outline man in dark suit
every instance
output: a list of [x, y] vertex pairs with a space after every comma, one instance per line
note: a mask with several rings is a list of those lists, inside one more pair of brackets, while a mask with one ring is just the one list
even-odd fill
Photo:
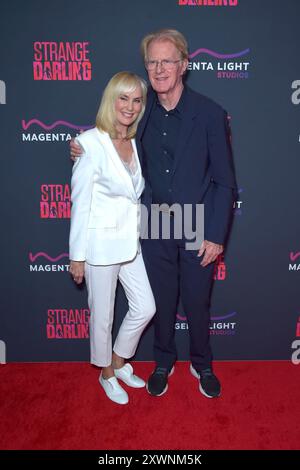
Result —
[[174, 212], [163, 209], [159, 215], [161, 223], [164, 217], [170, 218], [171, 238], [165, 239], [160, 235], [158, 239], [148, 238], [143, 241], [142, 248], [150, 283], [154, 294], [157, 310], [154, 319], [154, 355], [156, 366], [147, 383], [147, 390], [152, 395], [161, 397], [168, 389], [168, 376], [173, 373], [176, 359], [175, 327], [178, 299], [180, 295], [189, 326], [190, 342], [191, 373], [198, 378], [200, 391], [210, 399], [221, 394], [221, 386], [212, 369], [212, 357], [209, 339], [209, 307], [214, 265], [217, 256], [222, 253], [230, 222], [236, 185], [230, 147], [227, 115], [221, 107], [209, 99], [193, 91], [182, 83], [188, 63], [187, 41], [179, 31], [166, 29], [146, 36], [142, 42], [142, 51], [151, 86], [149, 90], [146, 111], [137, 131], [137, 141], [144, 174], [148, 184], [143, 203], [151, 203], [163, 208], [178, 204], [182, 207], [187, 203], [194, 209], [197, 204], [204, 204], [204, 240], [198, 250], [187, 250], [185, 237], [179, 239], [174, 236]]

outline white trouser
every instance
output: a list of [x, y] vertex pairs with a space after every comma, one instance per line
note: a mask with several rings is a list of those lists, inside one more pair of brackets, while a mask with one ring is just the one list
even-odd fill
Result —
[[120, 327], [113, 349], [116, 354], [124, 358], [131, 358], [134, 354], [143, 331], [155, 312], [155, 303], [141, 252], [131, 261], [115, 265], [99, 266], [85, 264], [85, 274], [88, 293], [88, 300], [90, 311], [90, 329], [91, 363], [98, 366], [105, 367], [111, 365], [112, 357], [112, 329], [117, 281], [119, 279], [124, 289], [128, 302], [129, 309]]

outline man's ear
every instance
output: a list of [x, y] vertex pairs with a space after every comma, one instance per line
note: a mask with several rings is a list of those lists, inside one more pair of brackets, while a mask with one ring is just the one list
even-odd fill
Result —
[[189, 63], [187, 59], [183, 59], [182, 68], [183, 66], [182, 76], [186, 73], [188, 65], [188, 63]]

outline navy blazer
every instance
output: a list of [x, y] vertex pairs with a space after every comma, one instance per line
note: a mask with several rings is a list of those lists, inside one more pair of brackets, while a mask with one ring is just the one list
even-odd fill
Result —
[[[204, 233], [205, 239], [216, 243], [224, 244], [233, 212], [233, 203], [237, 186], [235, 178], [230, 141], [230, 135], [227, 114], [223, 108], [210, 99], [186, 87], [185, 109], [175, 154], [171, 182], [172, 203], [187, 204], [204, 204], [205, 210], [205, 229]], [[147, 124], [156, 97], [155, 93], [151, 87], [148, 92], [146, 110], [137, 130], [136, 141], [142, 169], [146, 182], [146, 186], [142, 201], [148, 208], [151, 203], [151, 189], [147, 171], [147, 163], [142, 145], [143, 133]]]

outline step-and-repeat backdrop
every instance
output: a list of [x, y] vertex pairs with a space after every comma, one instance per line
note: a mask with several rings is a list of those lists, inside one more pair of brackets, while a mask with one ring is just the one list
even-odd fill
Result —
[[[120, 70], [131, 70], [147, 78], [139, 50], [140, 41], [146, 33], [166, 26], [182, 31], [189, 43], [190, 59], [187, 80], [189, 86], [219, 102], [229, 113], [232, 132], [232, 140], [239, 190], [233, 209], [234, 221], [230, 240], [225, 255], [217, 261], [211, 308], [211, 336], [215, 360], [291, 359], [296, 364], [300, 362], [300, 200], [299, 196], [300, 154], [300, 90], [299, 29], [300, 4], [298, 0], [100, 0], [43, 0], [13, 1], [4, 0], [1, 5], [0, 24], [1, 214], [1, 261], [0, 361], [89, 361], [89, 313], [85, 287], [77, 288], [68, 272], [68, 238], [70, 218], [70, 179], [72, 164], [69, 158], [69, 140], [81, 130], [93, 127], [102, 91], [111, 76]], [[180, 360], [188, 358], [189, 340], [185, 313], [179, 305], [175, 329]], [[149, 327], [143, 337], [136, 355], [136, 360], [152, 360], [153, 329]], [[127, 310], [124, 292], [119, 288], [117, 297], [115, 330]]]

